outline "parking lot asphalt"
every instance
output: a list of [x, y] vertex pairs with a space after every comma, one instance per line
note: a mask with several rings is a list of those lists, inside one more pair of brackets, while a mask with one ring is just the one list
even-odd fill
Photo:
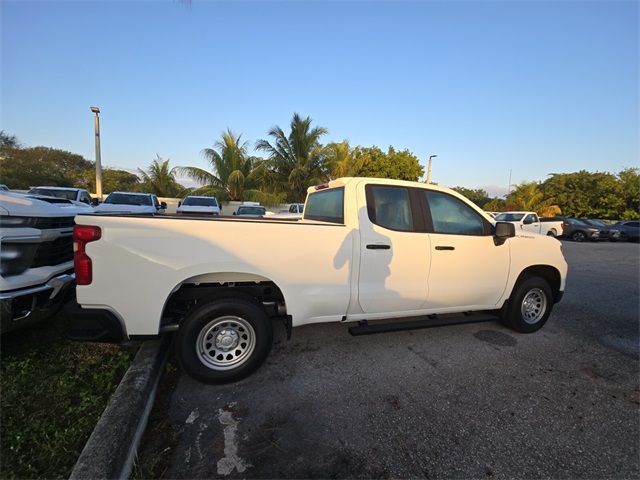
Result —
[[287, 342], [282, 329], [277, 330], [273, 352], [259, 371], [236, 384], [209, 387], [179, 373], [174, 389], [166, 388], [152, 416], [140, 458], [162, 455], [166, 464], [159, 475], [168, 478], [369, 478], [373, 477], [522, 478], [636, 478], [640, 477], [639, 296], [639, 244], [584, 243], [564, 242], [563, 248], [570, 268], [565, 296], [542, 331], [529, 335], [519, 334], [493, 322], [357, 337], [350, 337], [344, 324], [311, 325], [294, 329], [292, 341]]

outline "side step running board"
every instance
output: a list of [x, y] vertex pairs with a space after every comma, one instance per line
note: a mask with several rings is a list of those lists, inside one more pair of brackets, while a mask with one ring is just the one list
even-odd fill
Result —
[[499, 320], [498, 315], [487, 313], [471, 313], [469, 314], [456, 314], [432, 315], [421, 317], [411, 317], [408, 319], [397, 319], [388, 323], [381, 323], [369, 324], [366, 320], [348, 328], [349, 333], [353, 336], [365, 335], [397, 331], [410, 330], [451, 325], [473, 323]]

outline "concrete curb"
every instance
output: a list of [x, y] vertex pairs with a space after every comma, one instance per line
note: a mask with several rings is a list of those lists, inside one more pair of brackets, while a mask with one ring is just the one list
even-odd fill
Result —
[[168, 334], [161, 339], [144, 342], [111, 398], [95, 428], [88, 440], [70, 475], [70, 480], [107, 479], [128, 479], [132, 471], [135, 454], [146, 425], [155, 397], [158, 382], [168, 355], [171, 339]]

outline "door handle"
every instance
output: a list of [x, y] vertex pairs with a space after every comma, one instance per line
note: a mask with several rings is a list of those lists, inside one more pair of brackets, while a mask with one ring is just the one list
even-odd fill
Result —
[[451, 246], [436, 246], [435, 249], [438, 250], [447, 250], [451, 251], [455, 250], [455, 247]]
[[382, 244], [367, 244], [366, 247], [367, 249], [378, 250], [388, 250], [391, 248], [390, 245]]

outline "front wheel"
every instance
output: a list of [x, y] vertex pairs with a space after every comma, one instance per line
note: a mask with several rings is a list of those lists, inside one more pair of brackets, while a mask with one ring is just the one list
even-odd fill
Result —
[[239, 380], [253, 372], [263, 363], [271, 348], [273, 336], [273, 330], [271, 321], [259, 304], [244, 298], [222, 298], [196, 309], [186, 317], [178, 332], [176, 344], [176, 355], [183, 369], [191, 376], [203, 382], [212, 384], [223, 383]]
[[503, 322], [508, 326], [521, 333], [531, 333], [541, 328], [546, 322], [552, 310], [553, 304], [553, 297], [551, 289], [546, 280], [540, 277], [530, 276], [517, 284], [513, 291], [506, 309], [503, 314]]
[[572, 234], [572, 240], [578, 242], [582, 242], [585, 240], [586, 236], [583, 232], [579, 231], [577, 231]]

